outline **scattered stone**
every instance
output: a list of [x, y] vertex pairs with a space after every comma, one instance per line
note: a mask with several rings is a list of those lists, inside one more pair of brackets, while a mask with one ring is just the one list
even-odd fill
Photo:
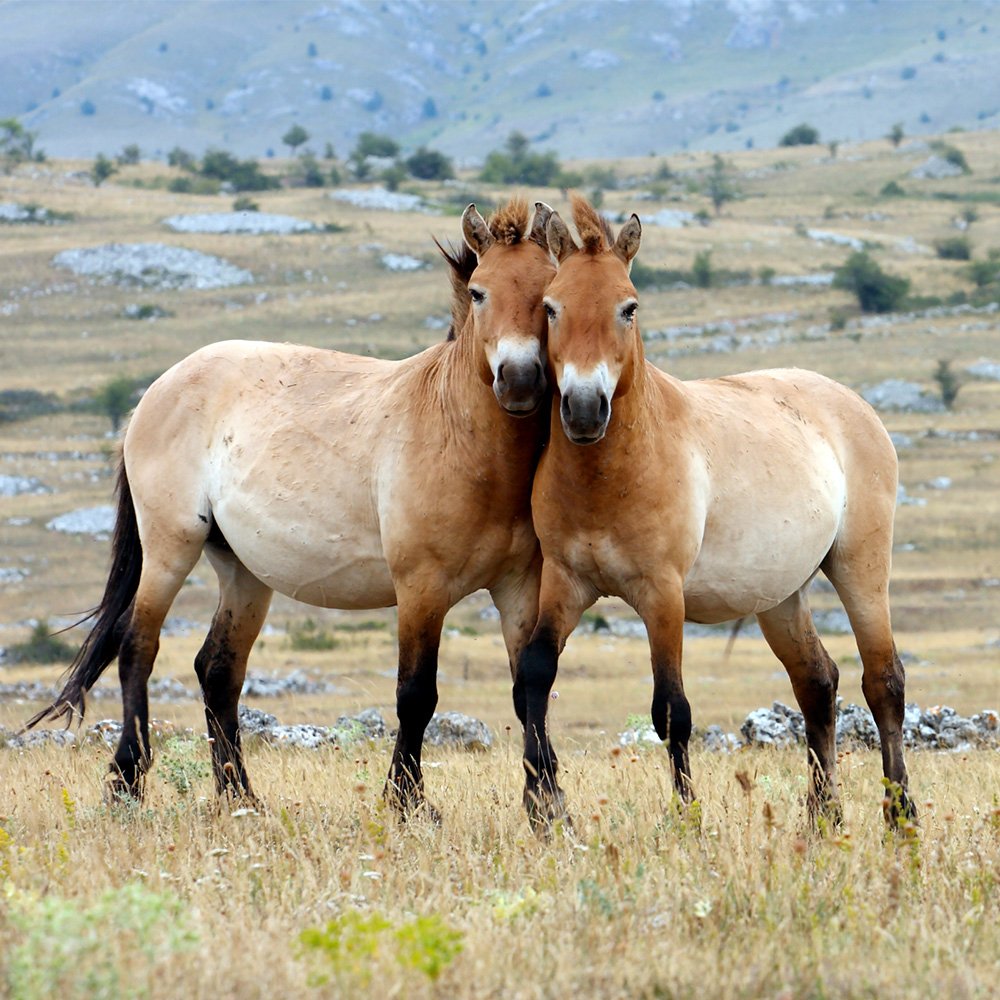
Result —
[[950, 489], [952, 485], [952, 481], [951, 477], [945, 476], [938, 476], [930, 480], [927, 484], [927, 488], [938, 490], [945, 490]]
[[899, 379], [888, 379], [874, 386], [864, 389], [861, 394], [866, 401], [878, 410], [926, 413], [944, 412], [945, 407], [941, 400], [917, 383], [910, 382]]
[[286, 215], [260, 212], [236, 212], [201, 213], [171, 216], [163, 220], [163, 224], [175, 232], [192, 233], [215, 233], [271, 234], [282, 235], [320, 231], [320, 227], [309, 221]]
[[387, 734], [387, 727], [381, 712], [375, 708], [368, 708], [352, 716], [342, 716], [337, 719], [333, 728], [339, 734], [343, 734], [337, 742], [354, 742], [362, 739], [375, 740], [384, 738]]
[[136, 287], [166, 289], [212, 289], [253, 283], [253, 274], [220, 258], [185, 248], [158, 243], [118, 244], [114, 243], [95, 247], [62, 251], [53, 258], [53, 266], [67, 269], [78, 275], [98, 279], [103, 283], [132, 288]]
[[43, 207], [37, 205], [6, 202], [0, 204], [0, 224], [35, 224], [50, 225], [65, 220], [54, 215]]
[[814, 609], [812, 611], [813, 620], [818, 633], [828, 635], [849, 635], [853, 632], [847, 613], [842, 608], [824, 609]]
[[245, 735], [264, 735], [279, 724], [277, 718], [273, 715], [262, 710], [240, 704], [238, 714], [238, 719], [241, 732]]
[[998, 362], [983, 358], [966, 367], [966, 372], [970, 375], [976, 378], [993, 381], [1000, 381], [1000, 362]]
[[338, 690], [335, 685], [322, 681], [312, 680], [303, 670], [294, 670], [286, 674], [275, 674], [269, 675], [253, 672], [247, 674], [242, 691], [242, 696], [249, 697], [268, 698], [296, 694], [312, 694], [334, 692]]
[[329, 728], [308, 724], [299, 724], [295, 725], [277, 725], [272, 727], [262, 735], [271, 742], [281, 745], [304, 749], [317, 749], [323, 746], [336, 744], [337, 740], [333, 731]]
[[45, 526], [50, 530], [70, 534], [89, 534], [95, 536], [108, 536], [113, 532], [115, 523], [115, 509], [110, 506], [100, 506], [89, 508], [83, 508], [60, 515], [48, 522]]
[[760, 708], [753, 711], [747, 716], [740, 729], [744, 742], [748, 745], [754, 744], [781, 747], [786, 747], [805, 742], [805, 728], [802, 714], [780, 702], [775, 701], [770, 709]]
[[838, 744], [856, 745], [871, 748], [880, 747], [880, 741], [876, 725], [870, 711], [866, 708], [853, 704], [849, 704], [843, 707], [838, 706], [838, 713], [836, 721], [836, 739]]
[[694, 224], [696, 220], [694, 213], [685, 210], [663, 209], [650, 215], [643, 215], [642, 224], [666, 228], [682, 228]]
[[901, 432], [890, 432], [890, 438], [897, 452], [903, 449], [907, 449], [913, 447], [913, 439], [908, 435]]
[[820, 287], [832, 286], [835, 276], [833, 272], [819, 272], [810, 274], [798, 275], [776, 275], [769, 280], [769, 284], [776, 286], [797, 286]]
[[457, 712], [447, 712], [433, 715], [425, 732], [425, 743], [437, 746], [455, 747], [470, 751], [488, 750], [493, 742], [492, 734], [486, 725], [481, 721]]
[[18, 567], [6, 567], [0, 566], [0, 583], [7, 584], [13, 584], [21, 582], [29, 577], [30, 573], [26, 570]]
[[940, 156], [934, 155], [910, 171], [910, 177], [917, 179], [929, 179], [938, 180], [963, 175], [961, 167]]
[[350, 204], [358, 208], [398, 212], [429, 211], [420, 196], [389, 191], [382, 186], [363, 189], [337, 189], [329, 194], [332, 199]]
[[740, 740], [735, 734], [726, 732], [718, 725], [709, 725], [702, 735], [702, 741], [706, 750], [717, 752], [732, 752], [740, 748]]
[[123, 310], [123, 316], [128, 319], [135, 320], [145, 320], [154, 321], [158, 319], [169, 317], [173, 314], [157, 305], [132, 303], [125, 306]]
[[196, 694], [175, 678], [167, 677], [160, 677], [151, 679], [148, 685], [148, 694], [150, 699], [166, 702], [173, 702], [187, 700], [201, 696]]
[[897, 506], [926, 506], [927, 502], [926, 498], [920, 497], [916, 497], [909, 495], [905, 487], [902, 483], [898, 483], [897, 488], [897, 496], [896, 500]]
[[60, 747], [72, 745], [77, 742], [75, 733], [67, 729], [36, 729], [8, 737], [7, 746], [14, 749], [31, 749], [53, 744]]
[[51, 493], [51, 490], [34, 477], [13, 476], [0, 473], [0, 497], [11, 497], [28, 494], [39, 495]]
[[823, 230], [813, 229], [808, 229], [806, 232], [808, 237], [814, 241], [820, 243], [825, 243], [837, 246], [844, 246], [856, 251], [862, 251], [865, 245], [864, 241], [856, 237]]
[[382, 264], [387, 270], [395, 272], [406, 272], [418, 270], [428, 269], [429, 265], [423, 260], [404, 254], [387, 253], [382, 255], [380, 259]]

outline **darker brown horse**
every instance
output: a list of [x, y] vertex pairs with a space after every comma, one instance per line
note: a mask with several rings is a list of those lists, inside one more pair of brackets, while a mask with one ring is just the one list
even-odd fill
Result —
[[863, 662], [862, 687], [880, 733], [890, 823], [913, 814], [903, 756], [904, 673], [891, 634], [888, 594], [897, 475], [895, 451], [875, 412], [852, 391], [811, 371], [772, 370], [702, 381], [682, 382], [645, 361], [639, 326], [637, 294], [628, 274], [642, 231], [634, 214], [616, 238], [590, 205], [574, 198], [574, 219], [583, 243], [578, 246], [557, 214], [548, 222], [548, 239], [560, 266], [544, 297], [549, 319], [549, 363], [555, 383], [551, 439], [536, 473], [531, 507], [544, 558], [538, 623], [519, 663], [514, 688], [515, 707], [525, 729], [526, 806], [542, 822], [562, 812], [556, 760], [546, 729], [546, 708], [559, 654], [584, 610], [602, 595], [617, 595], [637, 610], [648, 630], [654, 682], [652, 722], [669, 751], [677, 794], [686, 800], [693, 798], [688, 750], [692, 719], [680, 672], [684, 619], [710, 624], [756, 614], [767, 642], [786, 668], [805, 718], [811, 772], [810, 811], [836, 820], [841, 816], [835, 776], [835, 703], [839, 672], [816, 634], [807, 599], [808, 586], [820, 569], [832, 581], [849, 615]]
[[168, 370], [143, 396], [125, 434], [111, 572], [95, 622], [56, 701], [30, 722], [82, 713], [85, 694], [116, 656], [123, 697], [124, 730], [109, 775], [114, 794], [139, 796], [150, 761], [147, 688], [165, 615], [203, 551], [220, 579], [219, 605], [195, 666], [203, 690], [217, 790], [251, 796], [241, 749], [237, 710], [248, 658], [276, 591], [317, 607], [352, 609], [398, 606], [398, 734], [386, 790], [402, 807], [422, 800], [421, 743], [437, 701], [436, 672], [443, 616], [463, 596], [484, 587], [494, 596], [512, 668], [535, 625], [541, 559], [529, 512], [532, 475], [547, 432], [544, 289], [555, 270], [546, 246], [545, 226], [550, 210], [539, 204], [531, 227], [527, 203], [516, 198], [485, 222], [471, 205], [463, 215], [463, 234], [476, 259], [451, 254], [458, 328], [448, 340], [404, 361], [388, 361], [293, 345], [234, 341], [204, 347]]

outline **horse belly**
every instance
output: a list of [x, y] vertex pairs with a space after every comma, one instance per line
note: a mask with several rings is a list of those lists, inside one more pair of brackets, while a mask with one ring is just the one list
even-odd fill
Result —
[[834, 542], [840, 523], [839, 515], [832, 504], [823, 508], [813, 507], [808, 518], [756, 518], [744, 527], [718, 533], [707, 532], [697, 559], [686, 576], [684, 585], [686, 615], [689, 620], [709, 624], [731, 620], [765, 611], [781, 603], [811, 579]]

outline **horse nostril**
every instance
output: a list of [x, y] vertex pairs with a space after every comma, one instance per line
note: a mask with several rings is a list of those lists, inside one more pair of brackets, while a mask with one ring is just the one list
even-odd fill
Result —
[[572, 415], [569, 401], [569, 397], [564, 395], [561, 401], [561, 415], [564, 420], [569, 421]]
[[505, 383], [504, 374], [504, 364], [502, 363], [497, 367], [496, 380], [497, 384], [501, 386]]
[[606, 395], [602, 393], [600, 397], [599, 406], [599, 420], [602, 424], [608, 421], [610, 413], [610, 408], [608, 399]]

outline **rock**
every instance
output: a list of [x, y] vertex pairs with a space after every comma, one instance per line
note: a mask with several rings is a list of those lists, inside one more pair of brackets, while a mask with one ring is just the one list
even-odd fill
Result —
[[163, 220], [164, 225], [176, 232], [193, 233], [219, 233], [276, 234], [280, 235], [320, 231], [320, 227], [311, 222], [291, 216], [260, 212], [216, 212], [172, 216]]
[[16, 567], [4, 567], [0, 566], [0, 583], [7, 584], [12, 584], [21, 582], [29, 577], [30, 573], [26, 570]]
[[395, 272], [405, 272], [425, 269], [429, 268], [426, 262], [412, 256], [403, 254], [388, 253], [382, 255], [380, 259], [382, 264], [387, 270]]
[[53, 492], [45, 486], [37, 479], [33, 477], [12, 476], [0, 473], [0, 497], [10, 497], [27, 494], [40, 495]]
[[739, 737], [732, 733], [726, 732], [718, 725], [710, 725], [705, 730], [702, 737], [703, 744], [706, 750], [717, 752], [731, 752], [740, 748], [741, 744]]
[[912, 506], [926, 506], [927, 502], [926, 498], [910, 496], [902, 483], [898, 483], [897, 488], [897, 506], [911, 505]]
[[897, 452], [901, 450], [913, 447], [913, 439], [908, 435], [901, 432], [890, 432], [890, 438]]
[[252, 273], [217, 257], [180, 247], [156, 243], [122, 244], [113, 243], [95, 247], [62, 251], [53, 258], [53, 266], [67, 269], [81, 276], [100, 279], [101, 283], [129, 287], [169, 289], [211, 289], [254, 283]]
[[385, 738], [387, 734], [387, 727], [381, 712], [375, 708], [368, 708], [352, 716], [342, 716], [337, 719], [333, 727], [338, 735], [338, 742], [354, 742], [362, 739], [375, 740]]
[[419, 196], [397, 192], [390, 192], [382, 186], [363, 189], [336, 189], [328, 196], [334, 200], [347, 203], [359, 208], [399, 212], [428, 211], [427, 207]]
[[7, 740], [7, 746], [16, 749], [31, 749], [52, 744], [59, 746], [68, 746], [76, 743], [76, 735], [69, 729], [35, 729], [16, 735], [10, 736]]
[[249, 672], [245, 679], [242, 691], [242, 696], [264, 698], [293, 694], [312, 694], [336, 691], [336, 686], [323, 681], [313, 681], [303, 670], [294, 670], [286, 674], [277, 674], [267, 675], [255, 672]]
[[49, 225], [62, 220], [54, 216], [46, 209], [37, 205], [26, 205], [15, 203], [0, 203], [0, 223], [13, 224], [38, 224]]
[[279, 724], [275, 716], [256, 708], [250, 707], [240, 704], [238, 714], [239, 727], [242, 733], [252, 735], [264, 735]]
[[110, 505], [79, 509], [58, 516], [47, 523], [46, 527], [50, 530], [71, 534], [109, 535], [113, 532], [115, 523], [115, 510]]
[[338, 742], [333, 731], [329, 728], [306, 724], [296, 725], [277, 725], [272, 727], [263, 735], [272, 742], [280, 745], [293, 747], [301, 749], [315, 749]]
[[966, 372], [970, 375], [976, 378], [993, 381], [1000, 381], [1000, 362], [990, 360], [983, 358], [966, 367]]
[[449, 746], [472, 751], [490, 749], [494, 738], [487, 726], [481, 721], [457, 712], [447, 712], [433, 715], [425, 732], [425, 742], [435, 746]]
[[866, 401], [878, 410], [927, 413], [943, 412], [945, 407], [941, 400], [927, 391], [919, 384], [898, 379], [889, 379], [877, 385], [862, 390], [861, 394]]
[[632, 746], [647, 747], [660, 745], [662, 742], [651, 723], [642, 726], [628, 729], [619, 734], [619, 745], [625, 747]]
[[945, 490], [950, 489], [952, 485], [952, 481], [951, 477], [945, 476], [938, 476], [930, 480], [927, 484], [928, 488], [939, 490]]
[[804, 718], [801, 713], [779, 702], [774, 702], [771, 709], [760, 708], [750, 713], [741, 726], [741, 733], [746, 743], [785, 747], [805, 742]]
[[851, 703], [842, 707], [838, 706], [838, 712], [836, 722], [836, 743], [869, 747], [880, 747], [880, 741], [877, 729], [870, 711], [866, 708]]
[[831, 635], [850, 635], [853, 631], [847, 613], [841, 607], [832, 609], [812, 609], [813, 620], [817, 630], [820, 634]]
[[148, 685], [148, 694], [151, 699], [169, 702], [189, 700], [197, 696], [179, 681], [170, 677], [153, 678]]
[[864, 241], [858, 238], [851, 236], [823, 230], [813, 229], [809, 229], [805, 232], [809, 238], [816, 242], [829, 244], [839, 246], [844, 246], [856, 251], [860, 251], [864, 250]]
[[961, 167], [940, 156], [934, 155], [910, 171], [910, 177], [917, 179], [932, 179], [936, 180], [959, 176], [963, 174]]
[[692, 212], [674, 209], [663, 209], [655, 213], [643, 216], [642, 224], [666, 228], [681, 228], [691, 225], [695, 222], [695, 216]]

